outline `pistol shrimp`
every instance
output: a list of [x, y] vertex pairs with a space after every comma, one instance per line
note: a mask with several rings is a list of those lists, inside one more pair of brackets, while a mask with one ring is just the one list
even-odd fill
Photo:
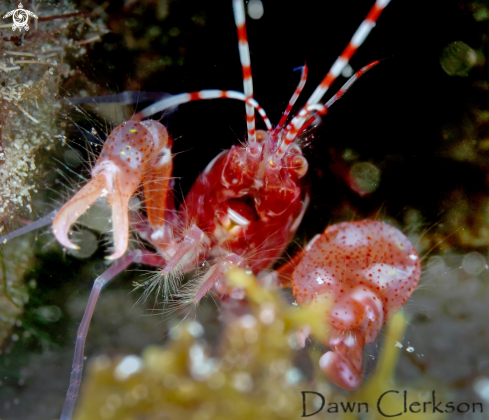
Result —
[[[331, 85], [348, 65], [350, 59], [367, 37], [390, 0], [377, 0], [325, 77], [299, 111], [292, 112], [306, 82], [308, 69], [304, 65], [299, 83], [277, 125], [273, 126], [266, 113], [254, 98], [251, 67], [243, 0], [232, 0], [243, 78], [243, 92], [224, 90], [208, 90], [179, 94], [159, 101], [139, 112], [111, 132], [91, 173], [92, 179], [62, 207], [27, 227], [0, 238], [4, 241], [52, 222], [54, 236], [67, 249], [77, 249], [70, 237], [70, 227], [101, 196], [111, 204], [114, 248], [108, 259], [113, 261], [112, 265], [96, 279], [77, 336], [72, 374], [61, 420], [71, 420], [80, 386], [84, 362], [84, 347], [91, 319], [102, 288], [131, 264], [137, 263], [156, 267], [159, 273], [150, 288], [167, 291], [169, 282], [178, 282], [181, 273], [192, 272], [203, 263], [210, 262], [209, 269], [192, 280], [192, 301], [197, 303], [211, 291], [224, 298], [231, 292], [223, 280], [227, 271], [234, 266], [239, 266], [257, 275], [274, 264], [294, 237], [310, 200], [304, 177], [308, 170], [308, 163], [298, 142], [301, 135], [342, 96], [355, 81], [379, 62], [373, 62], [360, 70], [326, 103], [321, 102]], [[345, 389], [355, 389], [360, 385], [363, 371], [363, 344], [374, 341], [382, 325], [405, 302], [416, 286], [420, 273], [419, 259], [408, 239], [396, 229], [382, 222], [364, 221], [343, 223], [328, 227], [322, 235], [317, 235], [302, 252], [290, 262], [268, 276], [285, 285], [290, 284], [299, 303], [307, 304], [317, 300], [327, 301], [324, 321], [332, 327], [328, 344], [334, 351], [325, 353], [319, 365], [332, 381]], [[245, 103], [247, 133], [245, 145], [231, 147], [214, 158], [194, 183], [177, 213], [172, 192], [172, 139], [164, 125], [149, 117], [167, 109], [190, 102], [211, 99], [237, 100]], [[129, 210], [129, 200], [142, 186], [147, 213], [136, 218]], [[130, 223], [142, 240], [150, 244], [154, 251], [128, 249]], [[267, 130], [256, 130], [256, 112]], [[302, 331], [301, 340], [306, 339], [307, 331]]]

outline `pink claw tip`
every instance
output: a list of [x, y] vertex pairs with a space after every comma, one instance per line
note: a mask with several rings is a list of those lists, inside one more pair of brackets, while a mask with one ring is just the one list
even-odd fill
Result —
[[117, 243], [115, 252], [110, 255], [105, 257], [106, 260], [112, 261], [118, 259], [124, 255], [127, 249], [127, 243], [123, 243], [125, 242], [118, 244]]
[[344, 389], [352, 391], [357, 389], [360, 385], [362, 381], [362, 372], [357, 372], [350, 362], [340, 355], [334, 352], [327, 352], [320, 358], [319, 363], [320, 368], [331, 381], [338, 386]]

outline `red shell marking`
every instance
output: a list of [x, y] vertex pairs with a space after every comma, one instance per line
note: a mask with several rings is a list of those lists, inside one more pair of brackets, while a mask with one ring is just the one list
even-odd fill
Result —
[[320, 361], [320, 366], [328, 377], [336, 384], [346, 389], [355, 389], [361, 384], [363, 369], [363, 345], [374, 341], [380, 329], [387, 321], [407, 300], [417, 285], [421, 272], [419, 257], [409, 239], [397, 229], [381, 221], [364, 220], [355, 222], [344, 222], [328, 227], [322, 235], [316, 237], [306, 248], [303, 258], [293, 273], [292, 280], [293, 293], [299, 303], [323, 302], [327, 307], [326, 322], [332, 327], [327, 343], [334, 350], [323, 355]]

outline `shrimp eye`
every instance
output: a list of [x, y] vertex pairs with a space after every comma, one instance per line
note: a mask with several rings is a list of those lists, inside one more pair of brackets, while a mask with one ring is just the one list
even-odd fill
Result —
[[299, 178], [303, 177], [307, 172], [308, 168], [308, 164], [306, 159], [301, 155], [293, 155], [290, 165], [291, 168], [296, 174]]
[[268, 140], [269, 136], [267, 132], [263, 130], [257, 130], [256, 133], [256, 138], [259, 143], [266, 143]]

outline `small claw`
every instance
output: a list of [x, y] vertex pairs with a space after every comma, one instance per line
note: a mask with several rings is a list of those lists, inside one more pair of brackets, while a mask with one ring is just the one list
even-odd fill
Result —
[[338, 386], [344, 389], [352, 391], [358, 388], [362, 381], [362, 372], [357, 371], [346, 358], [332, 351], [326, 353], [320, 358], [319, 363], [321, 369], [329, 379]]
[[329, 344], [333, 351], [325, 354], [321, 357], [319, 363], [320, 367], [328, 378], [334, 383], [343, 389], [354, 390], [358, 388], [362, 382], [363, 368], [363, 349], [365, 342], [364, 332], [354, 329], [347, 331], [332, 330], [329, 339]]
[[[111, 197], [113, 233], [115, 249], [111, 255], [106, 258], [109, 260], [114, 260], [119, 258], [126, 252], [129, 240], [129, 202], [131, 195], [125, 195], [118, 193], [114, 193]], [[120, 191], [120, 187], [116, 181], [115, 191]]]
[[382, 302], [372, 291], [358, 288], [351, 293], [351, 299], [359, 304], [364, 312], [363, 320], [355, 327], [365, 331], [365, 342], [370, 343], [374, 342], [384, 323], [384, 316]]
[[112, 207], [112, 220], [115, 250], [107, 259], [114, 260], [119, 258], [127, 251], [129, 236], [129, 200], [139, 186], [151, 159], [158, 152], [168, 147], [169, 141], [167, 132], [164, 126], [157, 122], [151, 121], [139, 122], [134, 120], [121, 124], [115, 128], [107, 139], [97, 162], [92, 171], [93, 179], [84, 187], [66, 204], [62, 208], [53, 221], [53, 228], [55, 236], [62, 245], [68, 248], [77, 249], [76, 245], [69, 240], [68, 235], [71, 226], [87, 209], [94, 202], [100, 197], [106, 196]]
[[56, 238], [64, 247], [71, 249], [79, 249], [79, 247], [71, 242], [68, 236], [70, 228], [83, 213], [87, 210], [89, 206], [99, 198], [103, 193], [104, 188], [107, 188], [107, 178], [101, 173], [95, 177], [86, 185], [67, 203], [62, 207], [53, 220], [53, 231]]

